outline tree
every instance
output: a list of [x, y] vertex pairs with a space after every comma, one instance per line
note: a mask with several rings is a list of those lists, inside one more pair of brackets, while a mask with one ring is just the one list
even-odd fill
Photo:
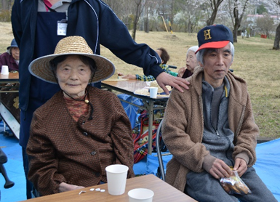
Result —
[[184, 27], [184, 29], [183, 31], [190, 33], [194, 32], [195, 31], [195, 27], [198, 25], [198, 21], [202, 18], [203, 14], [205, 14], [205, 10], [203, 9], [202, 9], [205, 5], [206, 3], [202, 1], [192, 0], [185, 1], [185, 0], [180, 2], [178, 0], [177, 5], [179, 8], [180, 6], [180, 11], [176, 13], [176, 14], [174, 17], [174, 22], [179, 26]]
[[273, 18], [272, 18], [266, 13], [264, 13], [263, 17], [259, 17], [256, 22], [257, 26], [263, 34], [267, 35], [268, 39], [270, 37], [269, 33], [270, 33], [271, 30], [272, 32], [274, 22]]
[[140, 16], [147, 1], [148, 0], [134, 0], [134, 1], [136, 5], [136, 12], [133, 25], [132, 37], [135, 41], [136, 37], [136, 32], [137, 26]]
[[[232, 10], [232, 14], [230, 11], [230, 14], [232, 21], [234, 29], [233, 30], [233, 38], [234, 42], [237, 42], [238, 29], [240, 28], [242, 20], [246, 10], [249, 0], [228, 0], [229, 4], [228, 3], [229, 7], [233, 7]], [[241, 14], [238, 12], [241, 11]], [[243, 6], [242, 4], [243, 2]], [[231, 8], [230, 9], [231, 11]]]
[[132, 0], [117, 0], [119, 1], [113, 0], [103, 0], [105, 3], [109, 5], [111, 9], [115, 12], [118, 17], [122, 20], [124, 19], [132, 13]]
[[0, 11], [3, 10], [10, 10], [12, 7], [14, 0], [1, 0], [0, 3]]
[[265, 8], [263, 4], [257, 7], [257, 13], [260, 14], [267, 13], [267, 9]]
[[210, 0], [210, 4], [212, 11], [212, 13], [209, 19], [206, 21], [207, 25], [211, 25], [215, 23], [214, 22], [216, 18], [219, 6], [220, 6], [223, 1], [224, 0]]
[[[279, 46], [280, 36], [280, 22], [276, 29], [276, 33], [274, 42], [273, 49], [278, 50], [279, 50]], [[274, 0], [274, 3], [280, 7], [280, 0]]]

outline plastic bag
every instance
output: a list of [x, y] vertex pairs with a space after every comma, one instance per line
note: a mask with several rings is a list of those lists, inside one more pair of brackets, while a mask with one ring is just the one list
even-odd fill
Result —
[[220, 183], [225, 191], [229, 194], [234, 194], [245, 195], [249, 193], [251, 193], [251, 191], [248, 187], [242, 180], [239, 176], [237, 172], [238, 171], [233, 171], [234, 174], [228, 178], [222, 178], [220, 179]]

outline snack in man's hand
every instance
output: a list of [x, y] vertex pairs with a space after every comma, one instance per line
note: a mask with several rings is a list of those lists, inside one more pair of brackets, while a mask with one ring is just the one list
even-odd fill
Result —
[[224, 189], [228, 194], [236, 194], [245, 195], [249, 193], [251, 193], [251, 191], [248, 187], [242, 180], [239, 176], [237, 172], [238, 171], [233, 171], [234, 175], [233, 175], [228, 178], [222, 178], [220, 179], [220, 183]]

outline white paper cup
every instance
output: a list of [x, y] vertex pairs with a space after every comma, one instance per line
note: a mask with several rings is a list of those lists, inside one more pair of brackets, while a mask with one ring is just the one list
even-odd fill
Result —
[[153, 98], [157, 98], [158, 87], [150, 87], [150, 97]]
[[127, 177], [128, 167], [125, 165], [117, 164], [112, 165], [108, 166], [104, 169], [106, 170], [107, 180], [108, 190], [109, 194], [114, 195], [122, 195], [125, 191]]
[[10, 74], [9, 73], [9, 69], [7, 65], [2, 65], [1, 74], [6, 75]]
[[144, 188], [136, 188], [138, 189], [133, 189], [128, 192], [129, 200], [129, 202], [152, 202], [153, 200], [154, 192], [152, 190]]

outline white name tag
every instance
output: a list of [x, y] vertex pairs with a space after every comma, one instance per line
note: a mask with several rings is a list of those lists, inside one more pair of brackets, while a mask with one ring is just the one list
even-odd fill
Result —
[[57, 35], [60, 36], [66, 36], [67, 24], [68, 23], [62, 22], [58, 22], [57, 25]]

